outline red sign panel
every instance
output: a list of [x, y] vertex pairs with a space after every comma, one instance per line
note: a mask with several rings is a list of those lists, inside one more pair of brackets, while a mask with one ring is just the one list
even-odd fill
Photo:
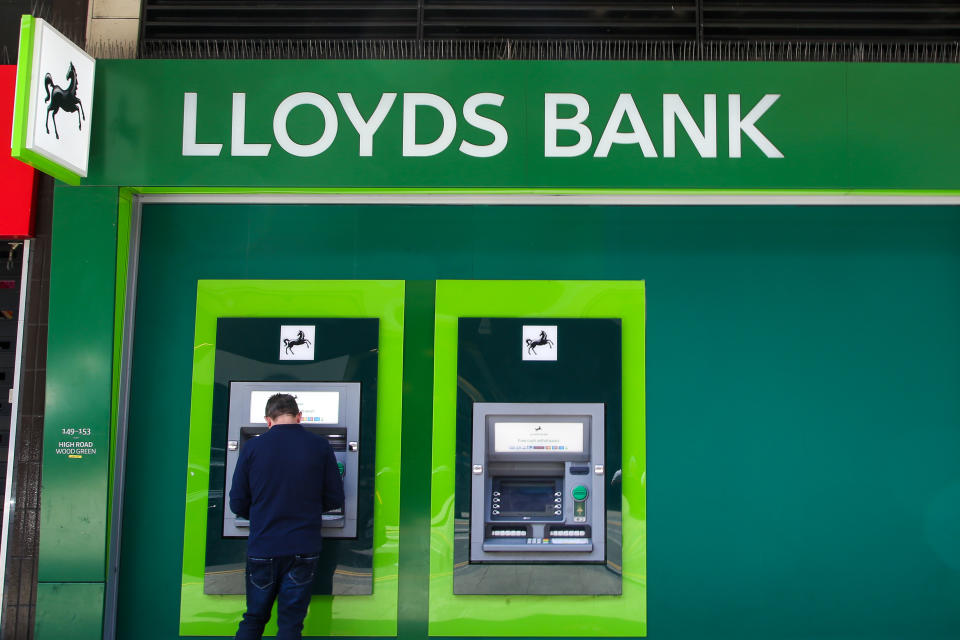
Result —
[[0, 237], [8, 237], [21, 238], [33, 235], [33, 206], [35, 191], [35, 169], [12, 158], [10, 144], [15, 94], [16, 65], [0, 65], [0, 195]]

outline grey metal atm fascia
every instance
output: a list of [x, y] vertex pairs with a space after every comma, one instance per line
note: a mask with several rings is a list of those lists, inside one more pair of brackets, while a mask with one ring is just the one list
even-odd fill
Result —
[[231, 451], [232, 443], [239, 443], [241, 439], [241, 429], [245, 427], [265, 427], [267, 422], [251, 422], [250, 398], [253, 391], [265, 391], [278, 393], [319, 392], [339, 392], [338, 420], [336, 424], [302, 424], [306, 429], [322, 432], [324, 428], [337, 428], [346, 429], [346, 450], [334, 452], [338, 461], [344, 465], [343, 477], [345, 500], [342, 519], [333, 526], [324, 525], [322, 532], [324, 537], [339, 538], [356, 538], [357, 520], [357, 497], [359, 470], [360, 400], [361, 384], [356, 382], [231, 382], [226, 464], [226, 477], [224, 497], [223, 535], [227, 537], [246, 537], [249, 532], [246, 521], [235, 516], [229, 509], [229, 494], [239, 452], [238, 448]]
[[[470, 538], [470, 562], [601, 562], [605, 561], [606, 523], [605, 484], [605, 417], [603, 403], [473, 403], [473, 421]], [[572, 520], [574, 500], [571, 493], [573, 484], [585, 484], [593, 498], [589, 502], [587, 523], [592, 530], [590, 551], [564, 551], [562, 546], [518, 546], [516, 551], [484, 551], [485, 530], [488, 524], [510, 526], [507, 522], [492, 523], [487, 505], [494, 474], [489, 472], [491, 462], [517, 475], [543, 475], [543, 463], [563, 463], [563, 521], [530, 523], [534, 532], [543, 532], [545, 525], [577, 525]], [[496, 453], [493, 446], [493, 421], [523, 421], [537, 418], [554, 422], [585, 421], [584, 452], [580, 454], [546, 452], [538, 454]], [[571, 476], [570, 466], [587, 465], [590, 471], [584, 476]]]

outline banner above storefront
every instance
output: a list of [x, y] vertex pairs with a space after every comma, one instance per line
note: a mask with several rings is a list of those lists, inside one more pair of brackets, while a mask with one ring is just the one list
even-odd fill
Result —
[[79, 184], [80, 178], [87, 175], [91, 127], [87, 116], [92, 112], [95, 77], [95, 60], [40, 18], [24, 15], [21, 23], [17, 78], [17, 90], [11, 146], [14, 157], [46, 173], [71, 184]]
[[98, 107], [88, 183], [146, 187], [299, 188], [748, 189], [871, 189], [950, 190], [960, 188], [952, 157], [960, 142], [960, 69], [951, 65], [815, 63], [536, 62], [411, 61], [101, 61], [97, 77]]

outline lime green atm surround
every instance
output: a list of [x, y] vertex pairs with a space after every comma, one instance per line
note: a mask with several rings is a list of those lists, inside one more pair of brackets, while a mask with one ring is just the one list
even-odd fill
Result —
[[[647, 628], [645, 386], [645, 291], [643, 282], [620, 281], [522, 281], [438, 280], [436, 301], [433, 437], [430, 615], [429, 634], [440, 636], [645, 636]], [[622, 416], [611, 416], [622, 420], [621, 459], [607, 460], [608, 468], [621, 471], [622, 508], [607, 513], [620, 521], [607, 521], [621, 531], [622, 557], [609, 557], [604, 566], [596, 567], [598, 573], [618, 572], [623, 592], [614, 595], [455, 595], [454, 574], [467, 560], [455, 557], [457, 523], [466, 515], [451, 504], [458, 473], [461, 484], [474, 461], [457, 448], [458, 413], [467, 411], [456, 402], [459, 391], [478, 402], [489, 399], [458, 371], [458, 331], [462, 318], [520, 318], [533, 323], [538, 318], [569, 319], [595, 318], [620, 321], [622, 371], [610, 372], [622, 385]], [[570, 567], [560, 565], [531, 573], [533, 579], [576, 580], [577, 573], [562, 573]], [[576, 351], [571, 334], [565, 343], [558, 338], [557, 357]], [[532, 578], [518, 566], [515, 580], [526, 582]], [[522, 611], [519, 615], [490, 615], [490, 611], [507, 611], [511, 609]], [[517, 359], [523, 344], [518, 332], [514, 337]], [[481, 324], [481, 331], [497, 331], [496, 324]], [[589, 334], [578, 334], [577, 340], [589, 341]], [[563, 387], [564, 392], [576, 395], [576, 391]], [[551, 380], [557, 386], [563, 386], [562, 380]], [[585, 591], [593, 586], [584, 582]], [[571, 394], [570, 399], [585, 399]]]
[[[534, 265], [519, 262], [520, 241], [496, 235], [516, 217], [516, 209], [407, 207], [401, 222], [420, 251], [404, 254], [404, 270], [426, 276], [421, 260], [430, 246], [445, 273], [478, 269], [494, 278], [591, 272], [609, 278], [643, 273], [647, 305], [645, 364], [660, 374], [629, 386], [646, 397], [647, 451], [670, 451], [669, 459], [645, 455], [656, 484], [639, 474], [651, 518], [646, 547], [624, 545], [624, 602], [639, 602], [628, 590], [648, 583], [647, 608], [668, 612], [683, 599], [705, 604], [722, 592], [723, 611], [710, 604], [715, 626], [732, 630], [738, 622], [736, 594], [759, 584], [789, 584], [795, 596], [811, 590], [855, 607], [850, 581], [816, 579], [819, 563], [839, 564], [854, 575], [933, 575], [952, 564], [950, 470], [940, 444], [951, 442], [951, 407], [940, 400], [953, 379], [949, 356], [960, 306], [948, 292], [952, 265], [960, 265], [960, 249], [952, 243], [960, 224], [949, 207], [835, 208], [593, 208], [587, 220], [574, 208], [524, 208], [524, 219], [542, 227], [552, 220], [556, 256]], [[228, 270], [253, 225], [268, 229], [304, 219], [304, 206], [143, 204], [138, 278], [145, 295], [137, 297], [138, 339], [135, 343], [130, 422], [155, 414], [154, 405], [136, 400], [145, 389], [174, 390], [165, 412], [142, 424], [127, 444], [126, 492], [142, 500], [125, 504], [120, 569], [119, 636], [168, 637], [179, 632], [179, 617], [206, 637], [228, 633], [240, 603], [189, 596], [202, 590], [200, 545], [156, 544], [158, 526], [169, 541], [181, 536], [184, 494], [203, 499], [202, 472], [210, 457], [203, 442], [190, 442], [200, 457], [187, 458], [187, 420], [167, 419], [190, 409], [191, 384], [167, 382], [191, 378], [196, 353], [208, 351], [217, 314], [245, 316], [269, 301], [257, 281], [281, 279], [289, 267], [283, 255], [325, 238], [310, 273], [368, 278], [397, 272], [396, 256], [378, 256], [382, 244], [402, 225], [388, 206], [317, 205], [316, 220], [329, 234], [296, 239], [246, 267], [251, 278], [222, 281], [243, 296], [203, 294], [197, 327], [197, 278]], [[538, 627], [557, 635], [639, 635], [643, 625], [609, 618], [595, 597], [575, 608], [583, 625], [559, 625], [553, 606], [573, 596], [527, 602], [503, 598], [511, 619], [486, 620], [484, 596], [452, 597], [450, 552], [450, 460], [444, 453], [444, 403], [452, 402], [449, 353], [439, 349], [457, 316], [501, 313], [515, 316], [526, 299], [557, 317], [580, 298], [557, 291], [542, 299], [509, 281], [489, 292], [442, 280], [407, 280], [386, 318], [403, 327], [402, 407], [396, 414], [404, 424], [386, 455], [400, 456], [377, 480], [379, 487], [393, 487], [398, 526], [383, 528], [385, 564], [375, 566], [374, 596], [393, 592], [374, 620], [355, 603], [331, 601], [329, 611], [343, 625], [378, 624], [383, 634], [415, 639], [429, 634], [501, 636]], [[896, 592], [926, 626], [951, 624], [948, 587], [919, 599]], [[750, 613], [765, 637], [775, 633], [794, 606], [767, 593], [765, 609]], [[844, 610], [819, 607], [803, 628], [825, 631], [848, 620]], [[74, 215], [96, 208], [100, 189], [69, 189]], [[906, 461], [922, 460], [909, 476], [885, 473], [894, 441]], [[355, 268], [337, 250], [362, 233], [370, 244]], [[74, 602], [80, 590], [45, 587], [39, 602]], [[457, 215], [466, 233], [420, 235]], [[903, 371], [940, 373], [923, 385], [903, 386]], [[802, 582], [781, 583], [769, 564], [791, 566]], [[930, 495], [923, 513], [889, 496]], [[879, 565], [868, 559], [898, 543], [905, 552]], [[913, 544], [911, 520], [924, 531], [925, 556]], [[643, 558], [647, 570], [627, 579], [630, 557]], [[886, 526], [867, 535], [863, 523], [879, 518]], [[695, 621], [682, 616], [686, 636], [698, 633]], [[451, 236], [472, 258], [448, 251]], [[856, 597], [881, 598], [877, 583]], [[222, 235], [219, 244], [204, 240], [215, 228]], [[707, 559], [719, 564], [716, 572], [702, 570]], [[611, 305], [637, 298], [616, 294]], [[167, 488], [187, 476], [176, 495]], [[923, 405], [924, 423], [910, 417]], [[836, 475], [854, 465], [856, 476]], [[862, 556], [845, 552], [855, 542]], [[182, 557], [188, 580], [176, 569]], [[447, 287], [464, 292], [450, 299]], [[882, 408], [869, 403], [881, 394]], [[640, 608], [621, 608], [632, 617]]]
[[[375, 448], [376, 487], [362, 486], [363, 491], [375, 490], [373, 566], [377, 586], [372, 595], [314, 596], [304, 627], [304, 635], [369, 636], [395, 635], [396, 613], [396, 541], [388, 539], [399, 518], [399, 431], [404, 285], [403, 281], [341, 281], [201, 280], [197, 285], [197, 314], [191, 398], [190, 451], [183, 549], [188, 550], [184, 555], [180, 603], [180, 633], [184, 635], [232, 636], [243, 609], [243, 596], [222, 596], [204, 594], [204, 550], [208, 545], [207, 490], [213, 470], [210, 466], [211, 429], [217, 326], [217, 318], [293, 317], [372, 318], [380, 320], [376, 416], [377, 424], [376, 440], [368, 444]], [[266, 633], [276, 633], [274, 618]], [[349, 567], [337, 567], [338, 573], [350, 573]], [[328, 547], [338, 543], [327, 540]]]

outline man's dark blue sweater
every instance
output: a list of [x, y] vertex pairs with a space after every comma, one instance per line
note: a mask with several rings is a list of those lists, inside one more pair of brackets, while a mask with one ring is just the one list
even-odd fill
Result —
[[344, 489], [332, 448], [325, 438], [308, 432], [299, 424], [276, 424], [264, 434], [246, 442], [239, 456], [230, 493], [230, 508], [236, 515], [251, 520], [247, 554], [256, 557], [273, 557], [317, 553], [321, 548], [322, 512], [342, 507], [344, 502]]

